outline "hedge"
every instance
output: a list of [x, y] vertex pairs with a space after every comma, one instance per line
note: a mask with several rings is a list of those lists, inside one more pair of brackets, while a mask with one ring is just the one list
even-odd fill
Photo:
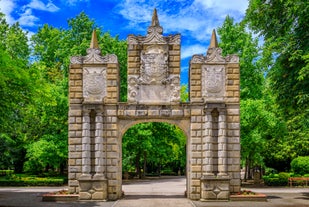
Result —
[[14, 170], [0, 170], [0, 176], [12, 175], [14, 172]]
[[51, 180], [46, 180], [42, 181], [38, 180], [1, 180], [0, 182], [0, 186], [62, 186], [64, 183], [63, 179], [55, 179]]
[[286, 173], [282, 172], [278, 174], [271, 174], [268, 176], [263, 176], [264, 184], [268, 185], [269, 186], [284, 186], [288, 185], [288, 178], [290, 177], [289, 173]]

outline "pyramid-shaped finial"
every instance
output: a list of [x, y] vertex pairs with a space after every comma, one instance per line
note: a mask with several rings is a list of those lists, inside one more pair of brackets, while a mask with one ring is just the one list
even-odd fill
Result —
[[218, 48], [218, 45], [216, 33], [215, 29], [213, 29], [210, 43], [209, 48]]
[[94, 29], [92, 33], [92, 37], [90, 45], [90, 48], [95, 49], [99, 49], [98, 40], [97, 39], [96, 30]]
[[160, 26], [157, 14], [157, 12], [156, 7], [153, 12], [152, 21], [152, 22], [151, 26]]

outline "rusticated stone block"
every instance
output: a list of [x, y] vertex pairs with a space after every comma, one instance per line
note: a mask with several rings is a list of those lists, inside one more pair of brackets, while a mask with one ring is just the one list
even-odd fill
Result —
[[[118, 59], [113, 55], [101, 56], [97, 48], [88, 48], [86, 56], [71, 59], [69, 79], [69, 102], [70, 106], [68, 124], [69, 122], [69, 188], [71, 193], [80, 193], [80, 200], [115, 200], [120, 198], [122, 194], [121, 189], [122, 177], [121, 159], [122, 137], [128, 128], [135, 124], [149, 121], [160, 122], [167, 122], [179, 126], [185, 133], [187, 137], [188, 178], [187, 196], [191, 199], [216, 200], [228, 200], [230, 191], [234, 192], [240, 189], [240, 178], [238, 174], [240, 170], [240, 140], [239, 77], [240, 73], [238, 59], [235, 55], [223, 57], [220, 50], [213, 39], [206, 56], [200, 55], [194, 56], [190, 62], [190, 101], [186, 103], [180, 103], [180, 35], [172, 35], [165, 37], [159, 32], [161, 28], [151, 28], [145, 37], [131, 35], [128, 39], [128, 66], [127, 70], [128, 80], [128, 103], [119, 103], [120, 81]], [[219, 171], [221, 175], [229, 174], [231, 180], [221, 177], [206, 178], [201, 176], [212, 170], [214, 174]], [[99, 179], [97, 175], [105, 175], [107, 179]], [[156, 21], [151, 27], [158, 27]], [[87, 179], [82, 179], [85, 174]], [[93, 176], [90, 172], [97, 176]]]

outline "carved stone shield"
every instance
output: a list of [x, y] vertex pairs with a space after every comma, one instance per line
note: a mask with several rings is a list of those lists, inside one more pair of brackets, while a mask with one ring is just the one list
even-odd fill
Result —
[[219, 99], [223, 98], [225, 90], [225, 69], [224, 65], [207, 65], [203, 66], [203, 74], [202, 72], [203, 78], [203, 96], [215, 98], [215, 99], [219, 98]]
[[93, 102], [102, 101], [102, 100], [105, 96], [106, 92], [106, 70], [103, 68], [84, 68], [83, 76], [83, 96], [85, 101], [89, 102]]

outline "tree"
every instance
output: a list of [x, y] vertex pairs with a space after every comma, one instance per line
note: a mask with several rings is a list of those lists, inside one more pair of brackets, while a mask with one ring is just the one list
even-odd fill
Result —
[[1, 41], [0, 50], [0, 94], [1, 98], [0, 103], [0, 140], [1, 156], [0, 164], [1, 168], [7, 168], [14, 169], [18, 172], [22, 171], [22, 164], [24, 159], [25, 149], [24, 147], [25, 139], [24, 133], [26, 128], [22, 123], [23, 117], [24, 119], [23, 109], [27, 107], [31, 101], [34, 87], [32, 83], [31, 76], [28, 69], [29, 48], [27, 45], [27, 36], [20, 28], [18, 23], [9, 26], [4, 19], [4, 15], [0, 13], [0, 43]]
[[275, 95], [276, 104], [278, 104], [277, 116], [282, 116], [287, 124], [288, 134], [282, 141], [282, 145], [288, 150], [288, 154], [285, 155], [289, 161], [296, 157], [309, 154], [308, 146], [309, 144], [309, 59], [309, 37], [308, 33], [309, 27], [309, 6], [308, 2], [300, 0], [293, 1], [291, 0], [284, 1], [272, 0], [250, 0], [248, 9], [246, 15], [246, 21], [253, 30], [264, 37], [265, 45], [264, 51], [268, 54], [266, 59], [269, 63], [267, 74], [270, 84], [272, 93]]
[[178, 172], [178, 170], [184, 171], [185, 165], [185, 159], [186, 153], [185, 148], [186, 138], [182, 131], [178, 127], [166, 123], [156, 122], [152, 122], [148, 123], [141, 123], [133, 126], [124, 134], [122, 143], [123, 153], [123, 171], [130, 171], [134, 170], [141, 179], [147, 173], [153, 173], [160, 174], [162, 169], [169, 169]]

